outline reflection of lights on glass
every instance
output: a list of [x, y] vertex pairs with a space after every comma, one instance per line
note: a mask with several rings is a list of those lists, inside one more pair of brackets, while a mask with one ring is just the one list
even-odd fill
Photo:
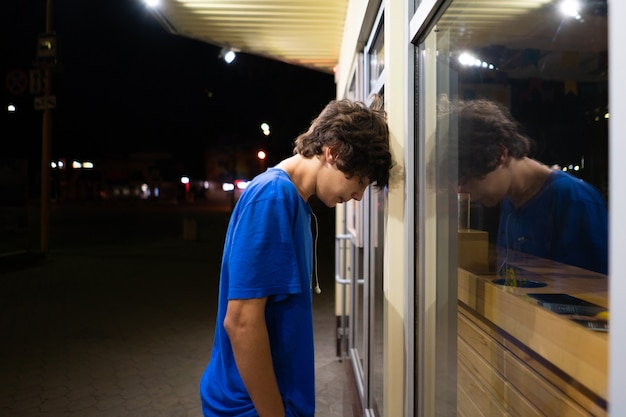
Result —
[[228, 191], [233, 191], [235, 187], [233, 183], [223, 183], [222, 186], [223, 191], [230, 192]]
[[159, 0], [144, 0], [145, 4], [151, 7], [157, 7], [159, 4]]
[[494, 64], [487, 62], [477, 58], [468, 52], [463, 52], [457, 58], [459, 63], [464, 66], [473, 66], [477, 67], [491, 70], [495, 70], [496, 68]]
[[186, 176], [182, 176], [180, 180], [182, 184], [189, 184], [190, 180], [190, 178]]
[[465, 52], [460, 55], [459, 54], [458, 60], [460, 64], [465, 65], [472, 65], [474, 61], [475, 58], [470, 55], [469, 53]]
[[257, 156], [260, 160], [264, 160], [265, 159], [267, 155], [266, 154], [263, 150], [259, 150], [261, 151], [258, 151]]
[[560, 5], [560, 9], [561, 13], [567, 16], [573, 17], [580, 20], [581, 17], [579, 13], [580, 6], [577, 0], [563, 0]]

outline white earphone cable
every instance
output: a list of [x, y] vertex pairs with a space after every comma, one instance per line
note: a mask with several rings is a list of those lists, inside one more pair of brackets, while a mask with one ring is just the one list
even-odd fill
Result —
[[315, 222], [315, 227], [314, 250], [314, 267], [315, 287], [313, 287], [316, 294], [321, 294], [322, 291], [320, 287], [318, 275], [318, 265], [317, 246], [319, 231], [318, 219], [313, 211], [311, 211], [313, 217]]

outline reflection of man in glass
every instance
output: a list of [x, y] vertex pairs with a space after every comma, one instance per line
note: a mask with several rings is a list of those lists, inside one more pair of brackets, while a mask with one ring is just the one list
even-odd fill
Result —
[[592, 186], [564, 172], [553, 170], [537, 161], [528, 157], [530, 140], [521, 134], [518, 126], [506, 108], [487, 100], [444, 102], [441, 110], [449, 116], [451, 124], [458, 123], [459, 182], [461, 191], [470, 193], [472, 200], [492, 208], [501, 202], [501, 210], [497, 243], [500, 248], [526, 253], [607, 274], [608, 221], [605, 201]]

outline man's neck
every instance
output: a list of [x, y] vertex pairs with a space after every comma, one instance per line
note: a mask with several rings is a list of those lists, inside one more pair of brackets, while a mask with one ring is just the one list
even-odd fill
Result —
[[315, 193], [316, 177], [317, 168], [319, 164], [319, 158], [315, 157], [311, 158], [306, 158], [299, 154], [296, 154], [280, 162], [276, 167], [283, 170], [287, 173], [297, 189], [301, 197], [306, 201]]
[[526, 157], [519, 160], [513, 160], [511, 166], [513, 173], [514, 182], [508, 197], [516, 207], [520, 207], [532, 198], [541, 190], [551, 171], [549, 167], [533, 159]]

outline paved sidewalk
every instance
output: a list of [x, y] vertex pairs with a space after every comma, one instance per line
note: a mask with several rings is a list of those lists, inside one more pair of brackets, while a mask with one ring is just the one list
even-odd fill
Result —
[[[0, 416], [15, 417], [45, 416], [50, 417], [200, 416], [198, 382], [209, 358], [214, 326], [221, 247], [228, 214], [198, 211], [187, 213], [169, 212], [145, 216], [139, 212], [131, 216], [130, 226], [123, 221], [128, 217], [124, 209], [111, 209], [93, 217], [90, 213], [81, 225], [82, 215], [75, 210], [58, 216], [51, 229], [54, 236], [63, 235], [67, 238], [54, 241], [50, 252], [42, 263], [0, 270]], [[320, 249], [320, 276], [324, 292], [314, 299], [316, 335], [317, 407], [319, 417], [337, 417], [352, 414], [345, 390], [344, 366], [335, 358], [335, 339], [334, 287], [332, 279], [332, 247]], [[182, 216], [197, 220], [198, 240], [183, 240]], [[129, 234], [128, 229], [150, 228], [149, 223], [162, 225], [163, 233]], [[333, 244], [331, 235], [320, 240], [320, 245]], [[75, 234], [76, 240], [66, 239]]]

